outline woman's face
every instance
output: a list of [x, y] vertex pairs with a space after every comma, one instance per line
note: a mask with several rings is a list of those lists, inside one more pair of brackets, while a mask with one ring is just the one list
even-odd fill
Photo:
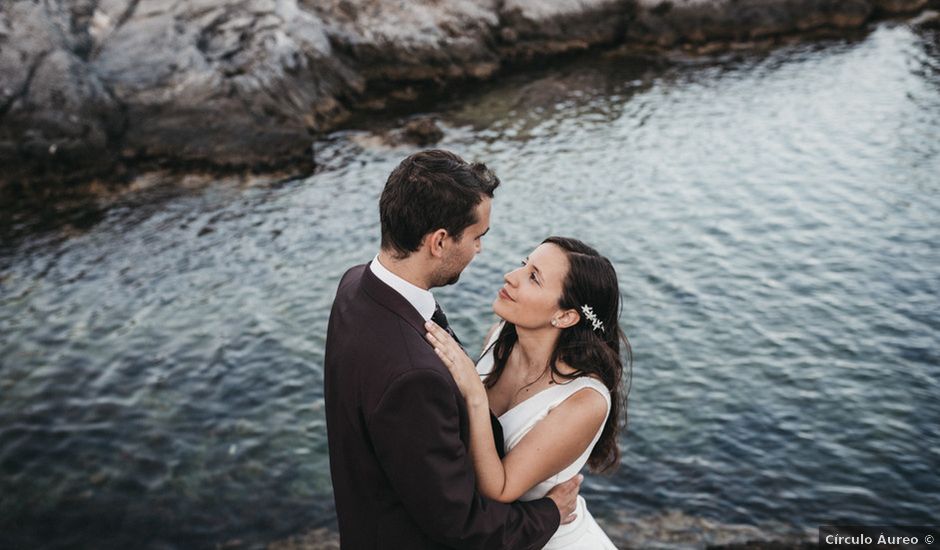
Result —
[[505, 284], [500, 290], [493, 304], [494, 311], [499, 317], [520, 327], [531, 329], [550, 327], [552, 318], [560, 312], [558, 303], [562, 294], [564, 280], [568, 271], [568, 261], [565, 253], [559, 246], [549, 243], [545, 243], [538, 246], [522, 263], [520, 267], [504, 275]]

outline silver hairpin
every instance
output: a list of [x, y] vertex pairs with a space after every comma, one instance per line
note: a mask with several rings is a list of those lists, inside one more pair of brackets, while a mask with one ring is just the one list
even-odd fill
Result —
[[603, 322], [598, 319], [591, 306], [583, 305], [581, 309], [585, 316], [592, 324], [592, 328], [596, 331], [597, 329], [604, 330], [604, 326]]

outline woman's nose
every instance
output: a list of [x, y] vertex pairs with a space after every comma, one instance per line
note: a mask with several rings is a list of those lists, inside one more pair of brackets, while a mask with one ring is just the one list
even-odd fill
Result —
[[516, 276], [519, 270], [520, 269], [516, 269], [505, 274], [504, 279], [508, 284], [514, 287], [517, 286], [515, 280], [516, 282]]

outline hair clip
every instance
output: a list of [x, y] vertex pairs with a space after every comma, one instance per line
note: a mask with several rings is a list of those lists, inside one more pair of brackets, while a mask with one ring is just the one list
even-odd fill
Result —
[[592, 328], [596, 331], [597, 329], [604, 330], [604, 326], [603, 322], [599, 320], [591, 307], [587, 305], [582, 305], [581, 309], [585, 316], [592, 324]]

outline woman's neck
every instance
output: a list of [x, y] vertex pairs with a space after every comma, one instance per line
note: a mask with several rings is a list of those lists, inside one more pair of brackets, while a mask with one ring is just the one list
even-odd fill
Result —
[[517, 326], [516, 331], [518, 340], [513, 348], [513, 353], [517, 354], [517, 359], [526, 374], [526, 378], [536, 377], [542, 374], [547, 368], [559, 336], [558, 331], [554, 329], [524, 329]]

